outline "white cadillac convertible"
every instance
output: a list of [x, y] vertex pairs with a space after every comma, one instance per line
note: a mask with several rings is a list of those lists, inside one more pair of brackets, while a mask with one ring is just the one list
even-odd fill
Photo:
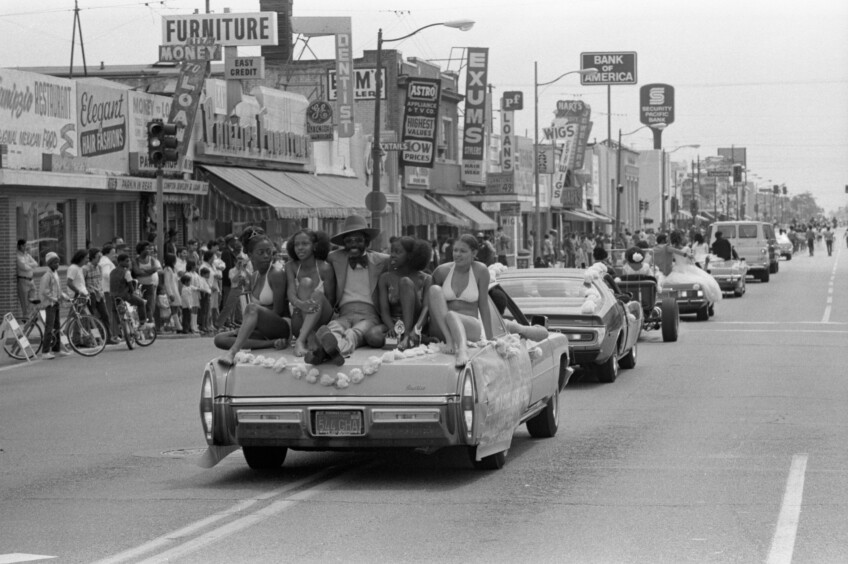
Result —
[[521, 325], [546, 324], [545, 318], [528, 319], [495, 283], [491, 285], [490, 296], [494, 340], [470, 346], [470, 361], [464, 368], [456, 368], [454, 355], [440, 352], [440, 345], [433, 344], [403, 351], [360, 348], [340, 367], [330, 364], [311, 366], [288, 351], [240, 352], [231, 368], [212, 360], [203, 369], [200, 404], [200, 417], [208, 448], [200, 464], [209, 468], [240, 446], [249, 467], [258, 470], [278, 469], [284, 461], [288, 450], [351, 450], [387, 448], [411, 448], [431, 452], [450, 446], [466, 449], [475, 468], [501, 469], [516, 429], [525, 422], [532, 437], [554, 437], [559, 426], [559, 395], [570, 379], [568, 339], [555, 331], [540, 341], [530, 341], [510, 332], [510, 323], [503, 319], [491, 298], [493, 292], [506, 301], [510, 318]]

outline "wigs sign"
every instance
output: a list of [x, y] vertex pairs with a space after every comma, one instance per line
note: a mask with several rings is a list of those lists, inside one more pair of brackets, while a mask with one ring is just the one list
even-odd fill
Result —
[[432, 168], [434, 162], [436, 138], [438, 132], [440, 89], [441, 84], [439, 79], [433, 79], [415, 78], [408, 81], [402, 135], [402, 140], [406, 145], [401, 154], [401, 165]]
[[468, 48], [464, 129], [462, 155], [462, 177], [464, 181], [481, 184], [485, 182], [484, 169], [486, 142], [485, 136], [486, 126], [486, 106], [487, 86], [488, 48]]

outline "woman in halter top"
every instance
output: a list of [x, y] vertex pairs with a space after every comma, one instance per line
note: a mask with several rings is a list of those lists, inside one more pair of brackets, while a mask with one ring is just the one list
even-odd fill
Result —
[[296, 337], [294, 352], [296, 356], [303, 356], [316, 346], [314, 334], [315, 328], [329, 323], [333, 314], [333, 308], [330, 301], [335, 294], [335, 276], [332, 266], [326, 261], [330, 248], [329, 238], [325, 232], [302, 229], [289, 238], [286, 245], [287, 254], [291, 259], [286, 270], [288, 298], [292, 309], [292, 332]]
[[233, 365], [236, 352], [243, 349], [273, 348], [275, 340], [288, 338], [290, 334], [290, 325], [286, 290], [287, 282], [285, 272], [277, 268], [272, 268], [272, 261], [274, 246], [269, 237], [259, 228], [250, 226], [245, 229], [240, 238], [253, 268], [248, 285], [250, 301], [244, 310], [242, 324], [237, 332], [222, 333], [216, 336], [214, 342], [217, 347], [228, 351], [217, 360], [224, 365]]
[[[488, 290], [490, 275], [487, 267], [476, 259], [479, 243], [473, 235], [465, 234], [456, 241], [453, 248], [453, 261], [439, 266], [433, 273], [433, 282], [427, 293], [427, 307], [430, 317], [430, 333], [434, 336], [445, 340], [447, 347], [446, 352], [456, 354], [456, 367], [465, 366], [469, 359], [467, 341], [478, 341], [485, 335], [487, 340], [492, 340], [492, 324], [488, 298]], [[426, 310], [421, 316], [428, 314]]]
[[[423, 271], [431, 261], [433, 251], [430, 243], [424, 240], [405, 236], [392, 241], [390, 251], [390, 268], [379, 277], [378, 285], [381, 321], [388, 329], [387, 337], [398, 339], [398, 348], [403, 351], [413, 343], [420, 327], [413, 325], [423, 309], [424, 295], [425, 288], [430, 284], [431, 276]], [[395, 326], [398, 321], [402, 321], [404, 328], [401, 335], [396, 333]]]

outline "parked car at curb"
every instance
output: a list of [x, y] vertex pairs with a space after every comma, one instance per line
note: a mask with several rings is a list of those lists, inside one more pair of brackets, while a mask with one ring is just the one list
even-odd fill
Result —
[[[257, 471], [281, 467], [289, 450], [328, 450], [410, 448], [430, 452], [449, 447], [465, 448], [475, 468], [496, 469], [503, 466], [516, 428], [524, 423], [532, 437], [554, 437], [560, 422], [559, 395], [571, 376], [568, 338], [552, 331], [546, 339], [534, 343], [509, 332], [507, 324], [490, 298], [493, 340], [470, 349], [471, 359], [464, 368], [455, 367], [455, 355], [442, 353], [437, 345], [423, 346], [405, 351], [358, 348], [341, 367], [328, 364], [316, 366], [306, 365], [288, 350], [264, 350], [259, 354], [239, 353], [235, 366], [225, 366], [213, 359], [206, 364], [201, 377], [200, 418], [208, 448], [200, 463], [209, 468], [240, 447], [249, 466]], [[525, 326], [531, 322], [513, 300], [507, 298], [506, 316]]]
[[[581, 367], [585, 372], [596, 375], [600, 382], [611, 383], [618, 379], [619, 367], [632, 368], [636, 365], [638, 341], [642, 327], [643, 310], [640, 303], [631, 299], [629, 294], [620, 293], [616, 295], [612, 287], [601, 278], [587, 279], [587, 271], [578, 269], [549, 268], [513, 270], [498, 275], [498, 282], [526, 314], [547, 316], [549, 330], [560, 332], [568, 337], [571, 348], [571, 363]], [[599, 296], [594, 307], [588, 308], [588, 293]]]

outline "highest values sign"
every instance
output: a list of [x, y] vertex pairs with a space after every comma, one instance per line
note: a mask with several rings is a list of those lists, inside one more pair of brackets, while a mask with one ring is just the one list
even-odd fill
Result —
[[595, 69], [599, 72], [588, 74], [581, 74], [581, 85], [616, 85], [637, 84], [637, 52], [583, 52], [581, 56], [581, 70]]

